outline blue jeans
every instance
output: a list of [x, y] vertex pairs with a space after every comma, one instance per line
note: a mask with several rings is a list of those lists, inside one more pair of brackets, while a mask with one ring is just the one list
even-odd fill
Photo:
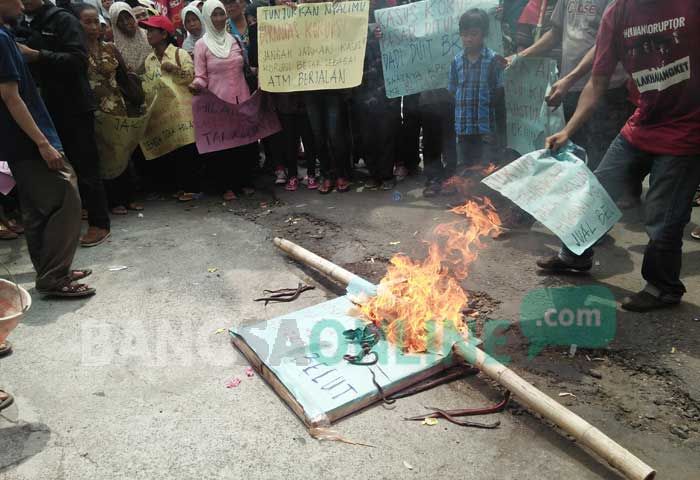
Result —
[[[614, 200], [618, 200], [628, 189], [628, 185], [641, 182], [646, 175], [650, 175], [649, 186], [645, 201], [645, 225], [649, 240], [645, 251], [642, 269], [642, 276], [653, 289], [659, 292], [662, 299], [679, 300], [686, 291], [680, 279], [683, 231], [691, 217], [692, 201], [700, 179], [700, 155], [680, 156], [654, 154], [637, 149], [619, 134], [610, 146], [601, 163], [594, 173], [602, 185]], [[563, 245], [560, 255], [563, 259], [577, 257]], [[581, 256], [591, 258], [594, 251], [590, 249]]]

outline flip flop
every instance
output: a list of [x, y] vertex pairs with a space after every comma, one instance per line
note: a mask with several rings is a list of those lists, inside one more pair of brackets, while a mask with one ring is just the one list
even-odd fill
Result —
[[4, 390], [0, 389], [0, 391], [8, 396], [5, 400], [1, 401], [0, 402], [0, 411], [4, 410], [10, 406], [14, 403], [14, 397], [10, 394]]
[[7, 340], [2, 344], [0, 344], [0, 358], [3, 358], [8, 356], [12, 354], [13, 352], [13, 348], [12, 344], [8, 341]]
[[[92, 275], [93, 271], [90, 269], [74, 269], [76, 270], [72, 270], [69, 276], [70, 280], [74, 282], [77, 281], [84, 279]], [[78, 274], [80, 275], [76, 275], [76, 273]]]
[[71, 283], [56, 288], [52, 290], [43, 290], [38, 292], [45, 298], [82, 298], [95, 295], [96, 291], [94, 288], [91, 288], [86, 285], [77, 283]]

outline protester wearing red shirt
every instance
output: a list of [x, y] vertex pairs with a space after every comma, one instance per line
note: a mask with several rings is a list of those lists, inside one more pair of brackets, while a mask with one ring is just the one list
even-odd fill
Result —
[[[610, 147], [595, 174], [613, 199], [618, 199], [628, 183], [641, 181], [646, 175], [650, 176], [646, 204], [645, 226], [650, 239], [645, 251], [642, 274], [648, 285], [643, 290], [624, 301], [622, 307], [634, 311], [647, 311], [679, 304], [686, 290], [680, 279], [683, 231], [690, 219], [692, 199], [700, 180], [700, 57], [697, 47], [700, 43], [700, 3], [695, 0], [618, 0], [605, 15], [598, 34], [596, 54], [592, 77], [582, 93], [576, 112], [562, 131], [547, 139], [547, 148], [559, 149], [593, 113], [597, 102], [605, 92], [616, 65], [621, 62], [640, 92], [639, 106]], [[538, 262], [541, 268], [551, 271], [588, 271], [592, 265], [592, 249], [578, 257], [563, 246], [558, 255]]]

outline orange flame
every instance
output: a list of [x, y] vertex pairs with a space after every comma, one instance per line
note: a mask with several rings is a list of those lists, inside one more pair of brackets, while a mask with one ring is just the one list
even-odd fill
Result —
[[459, 283], [468, 276], [470, 265], [477, 259], [479, 249], [484, 247], [481, 238], [489, 235], [496, 236], [500, 231], [501, 221], [490, 199], [484, 198], [477, 201], [471, 200], [450, 211], [466, 219], [440, 225], [433, 230], [439, 240], [429, 243], [427, 259], [416, 261], [401, 253], [392, 258], [385, 277], [381, 280], [377, 295], [360, 306], [361, 313], [384, 331], [389, 341], [399, 344], [408, 352], [426, 352], [428, 344], [426, 325], [431, 321], [451, 323], [456, 330], [466, 334], [462, 319], [462, 311], [468, 301], [468, 296]]

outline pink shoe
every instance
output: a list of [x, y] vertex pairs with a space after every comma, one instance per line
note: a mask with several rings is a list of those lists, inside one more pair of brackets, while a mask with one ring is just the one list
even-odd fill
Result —
[[297, 191], [299, 183], [299, 179], [296, 177], [291, 177], [287, 182], [285, 188], [285, 190], [290, 191]]
[[308, 177], [307, 186], [308, 190], [316, 190], [320, 187], [319, 186], [317, 179], [314, 175], [313, 177]]

